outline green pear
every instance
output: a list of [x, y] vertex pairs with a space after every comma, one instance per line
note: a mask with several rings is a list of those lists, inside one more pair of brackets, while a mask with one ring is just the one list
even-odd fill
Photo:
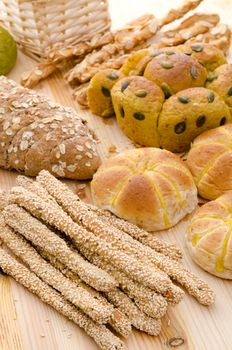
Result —
[[14, 66], [16, 62], [17, 56], [17, 47], [15, 42], [13, 38], [9, 33], [9, 32], [2, 27], [0, 25], [0, 75], [5, 75], [9, 73]]

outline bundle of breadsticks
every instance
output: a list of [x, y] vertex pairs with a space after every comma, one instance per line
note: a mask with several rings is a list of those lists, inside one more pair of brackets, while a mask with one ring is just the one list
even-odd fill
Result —
[[[182, 7], [169, 11], [167, 15], [161, 20], [156, 19], [152, 14], [145, 15], [134, 20], [121, 29], [113, 32], [109, 32], [100, 37], [95, 35], [90, 42], [83, 42], [74, 47], [69, 47], [48, 52], [47, 58], [32, 70], [24, 73], [22, 77], [22, 84], [29, 88], [35, 86], [38, 82], [47, 77], [59, 68], [67, 67], [67, 63], [72, 63], [72, 69], [65, 73], [68, 83], [79, 90], [83, 84], [87, 83], [96, 72], [104, 68], [120, 69], [123, 64], [129, 55], [140, 49], [157, 47], [176, 46], [188, 42], [206, 42], [218, 47], [226, 53], [230, 45], [230, 38], [231, 32], [228, 26], [221, 24], [219, 16], [215, 14], [194, 14], [183, 21], [172, 30], [162, 30], [162, 28], [171, 23], [182, 18], [190, 11], [195, 9], [203, 0], [188, 0]], [[155, 44], [150, 43], [156, 41]]]
[[105, 350], [124, 349], [124, 343], [111, 332], [109, 326], [126, 338], [131, 332], [132, 326], [151, 335], [158, 335], [161, 330], [161, 319], [166, 313], [169, 306], [175, 305], [183, 299], [184, 291], [178, 286], [181, 286], [199, 302], [204, 305], [211, 305], [214, 301], [214, 294], [210, 287], [181, 264], [181, 252], [175, 245], [167, 243], [131, 224], [116, 217], [110, 213], [85, 203], [64, 184], [43, 169], [34, 181], [20, 175], [17, 180], [18, 186], [11, 189], [10, 193], [2, 193], [0, 197], [0, 259], [0, 268], [46, 303], [81, 327], [93, 338], [100, 348]]

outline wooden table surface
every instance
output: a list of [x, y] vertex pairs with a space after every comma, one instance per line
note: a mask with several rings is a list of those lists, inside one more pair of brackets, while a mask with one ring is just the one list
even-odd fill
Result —
[[[232, 350], [232, 334], [231, 330], [232, 314], [232, 282], [222, 280], [206, 273], [192, 262], [185, 247], [184, 240], [184, 235], [189, 218], [186, 218], [174, 228], [158, 234], [163, 238], [171, 242], [175, 242], [183, 249], [185, 265], [207, 282], [214, 290], [216, 294], [216, 303], [211, 307], [205, 307], [199, 304], [188, 294], [181, 303], [174, 308], [169, 308], [168, 314], [163, 318], [161, 335], [157, 337], [152, 337], [136, 331], [125, 341], [129, 350], [147, 350], [160, 349], [167, 350], [172, 348], [169, 343], [171, 338], [181, 338], [185, 342], [177, 348], [183, 350], [191, 349], [202, 350]], [[0, 350], [98, 350], [97, 346], [83, 331], [53, 310], [8, 277], [0, 275]], [[102, 158], [107, 158], [110, 154], [111, 146], [116, 146], [117, 152], [132, 148], [130, 141], [119, 130], [114, 119], [104, 121], [100, 118], [92, 115], [87, 111], [82, 111], [72, 98], [71, 90], [63, 80], [60, 72], [42, 83], [37, 88], [40, 92], [65, 105], [71, 106], [84, 115], [94, 129], [100, 140], [98, 148]], [[161, 17], [172, 4], [179, 6], [183, 1], [179, 0], [173, 1], [147, 0], [137, 1], [129, 0], [110, 0], [112, 14], [113, 26], [116, 27], [137, 16], [146, 12], [152, 12]], [[219, 13], [223, 21], [229, 23], [232, 15], [232, 0], [205, 0], [198, 10]], [[19, 82], [21, 72], [35, 65], [32, 60], [20, 53], [16, 66], [9, 76]], [[15, 184], [16, 173], [0, 170], [0, 189], [8, 189]], [[78, 182], [69, 181], [70, 187], [77, 190]], [[86, 193], [82, 193], [86, 200], [91, 200], [87, 188]]]

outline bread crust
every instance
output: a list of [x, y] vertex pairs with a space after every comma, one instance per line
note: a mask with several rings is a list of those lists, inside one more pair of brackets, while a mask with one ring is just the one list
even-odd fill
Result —
[[221, 278], [232, 279], [232, 231], [231, 227], [232, 219], [231, 211], [232, 205], [232, 192], [229, 192], [221, 196], [214, 201], [207, 203], [200, 208], [193, 217], [187, 230], [186, 241], [189, 252], [193, 260], [201, 267], [208, 272]]
[[175, 155], [170, 152], [156, 148], [142, 148], [129, 150], [107, 160], [102, 164], [94, 176], [91, 185], [93, 198], [96, 204], [102, 208], [109, 210], [118, 216], [150, 231], [166, 229], [174, 225], [186, 215], [194, 210], [197, 204], [197, 191], [190, 173], [182, 161]]
[[40, 170], [45, 169], [49, 171], [58, 177], [64, 177], [72, 179], [90, 179], [100, 163], [99, 157], [96, 151], [95, 140], [93, 134], [88, 127], [85, 120], [81, 119], [72, 108], [61, 106], [49, 100], [32, 90], [26, 89], [18, 85], [14, 82], [2, 76], [0, 79], [0, 85], [1, 89], [0, 96], [0, 166], [9, 170], [14, 169], [29, 176], [34, 176], [38, 174]]

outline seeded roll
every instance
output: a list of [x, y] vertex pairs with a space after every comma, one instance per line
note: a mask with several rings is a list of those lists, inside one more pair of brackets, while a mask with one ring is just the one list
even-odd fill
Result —
[[89, 107], [93, 113], [102, 117], [109, 117], [114, 115], [114, 111], [112, 103], [111, 94], [111, 90], [114, 85], [119, 79], [123, 77], [123, 74], [117, 70], [108, 69], [100, 71], [94, 75], [90, 82], [89, 87], [87, 91], [87, 98]]
[[206, 199], [212, 200], [225, 193], [232, 190], [232, 124], [227, 124], [227, 125], [206, 131], [197, 137], [192, 144], [187, 159], [188, 166], [193, 176], [200, 195], [201, 196]]
[[200, 208], [193, 217], [187, 229], [186, 241], [189, 252], [193, 260], [202, 268], [208, 272], [221, 278], [232, 279], [232, 215], [231, 211], [232, 205], [232, 192], [229, 192], [221, 196], [215, 200], [207, 203]]
[[151, 57], [149, 49], [145, 49], [137, 51], [133, 54], [131, 54], [123, 65], [120, 70], [123, 74], [127, 76], [136, 75], [143, 75], [145, 69], [148, 62], [153, 58]]
[[144, 77], [152, 81], [158, 85], [164, 90], [166, 97], [170, 96], [181, 90], [188, 88], [193, 87], [203, 86], [205, 82], [207, 76], [207, 72], [205, 68], [196, 60], [189, 56], [182, 53], [176, 53], [171, 51], [167, 53], [159, 54], [150, 61], [147, 66], [144, 72]]
[[101, 208], [109, 210], [119, 217], [138, 225], [146, 230], [151, 231], [166, 229], [173, 226], [187, 214], [193, 211], [197, 204], [197, 191], [192, 177], [190, 172], [182, 161], [175, 155], [170, 152], [156, 148], [148, 148], [141, 148], [133, 149], [124, 152], [103, 162], [96, 173], [91, 183], [91, 189], [94, 202]]
[[195, 59], [209, 71], [212, 71], [218, 67], [228, 62], [224, 54], [221, 50], [216, 47], [209, 44], [194, 43], [190, 44], [186, 44], [182, 45], [172, 48], [175, 52], [181, 52], [194, 58]]
[[232, 115], [232, 65], [230, 64], [224, 64], [216, 69], [212, 74], [208, 76], [208, 80], [206, 86], [208, 88], [214, 91], [219, 94], [229, 107], [231, 115]]
[[143, 77], [137, 76], [132, 76], [127, 78], [122, 79], [115, 84], [112, 90], [112, 99], [114, 108], [118, 123], [123, 132], [134, 142], [146, 146], [159, 147], [159, 139], [157, 131], [157, 122], [164, 100], [164, 95], [159, 86]]
[[168, 99], [164, 104], [158, 120], [158, 132], [160, 136], [160, 145], [161, 147], [173, 152], [182, 152], [188, 150], [193, 139], [204, 131], [210, 129], [223, 125], [231, 121], [231, 115], [228, 107], [218, 94], [208, 89], [201, 87], [196, 88], [192, 88], [181, 91]]

